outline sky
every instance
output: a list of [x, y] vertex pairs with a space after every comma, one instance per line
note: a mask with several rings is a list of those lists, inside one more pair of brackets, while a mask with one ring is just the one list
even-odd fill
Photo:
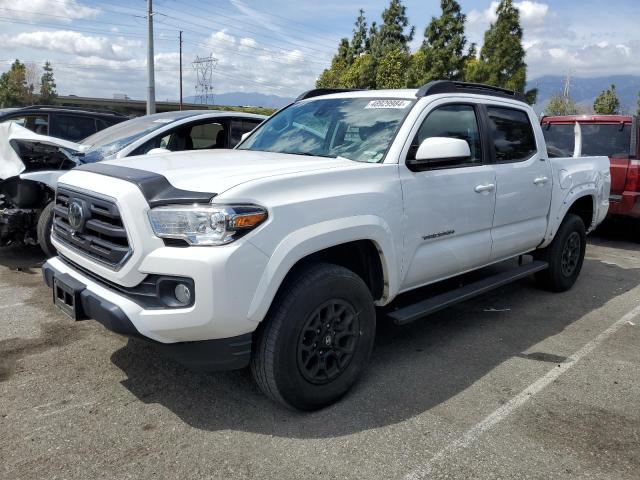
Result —
[[[321, 71], [328, 66], [341, 37], [351, 37], [352, 26], [360, 8], [364, 9], [367, 20], [380, 22], [380, 16], [388, 1], [310, 0], [154, 0], [156, 95], [157, 100], [177, 99], [179, 71], [178, 31], [183, 30], [184, 96], [195, 94], [196, 76], [192, 64], [196, 57], [214, 56], [216, 63], [212, 76], [214, 92], [258, 92], [290, 97], [312, 87]], [[140, 99], [146, 96], [146, 0], [0, 0], [0, 71], [6, 71], [14, 58], [40, 65], [46, 60], [52, 61], [59, 94], [110, 98], [117, 93]], [[523, 0], [514, 2], [521, 14], [529, 80], [545, 75], [604, 76], [619, 74], [640, 74], [640, 32], [637, 0]], [[469, 41], [481, 45], [484, 32], [495, 18], [496, 0], [459, 0], [468, 21], [466, 31]], [[412, 47], [417, 50], [422, 40], [424, 30], [433, 15], [440, 15], [439, 0], [405, 0], [408, 18], [417, 31]]]

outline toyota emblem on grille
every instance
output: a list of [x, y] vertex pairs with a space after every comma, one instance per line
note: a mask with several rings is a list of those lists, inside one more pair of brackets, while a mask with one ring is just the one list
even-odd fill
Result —
[[81, 229], [84, 217], [84, 213], [83, 208], [81, 203], [77, 201], [73, 201], [69, 204], [68, 213], [68, 220], [69, 224], [73, 229], [77, 231]]

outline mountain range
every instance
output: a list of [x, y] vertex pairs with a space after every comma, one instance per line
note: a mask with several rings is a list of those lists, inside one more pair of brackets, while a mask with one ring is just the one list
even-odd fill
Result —
[[[635, 113], [637, 109], [637, 103], [640, 90], [640, 76], [628, 75], [618, 75], [602, 77], [574, 77], [570, 79], [570, 94], [573, 99], [588, 110], [592, 107], [594, 101], [601, 91], [605, 90], [613, 83], [616, 87], [616, 91], [621, 103], [621, 112], [626, 113]], [[247, 106], [256, 106], [268, 108], [280, 108], [292, 102], [294, 98], [255, 92], [232, 92], [215, 94], [214, 100], [216, 105]], [[546, 104], [553, 95], [562, 92], [564, 87], [565, 77], [548, 75], [531, 80], [527, 83], [527, 89], [538, 88], [538, 94], [536, 110], [543, 111]], [[184, 98], [185, 102], [198, 103], [198, 98], [194, 96]]]
[[[595, 98], [612, 84], [616, 86], [616, 92], [621, 104], [621, 113], [635, 113], [637, 109], [638, 96], [640, 92], [640, 76], [628, 75], [618, 75], [602, 77], [572, 77], [569, 81], [571, 98], [588, 110], [592, 108]], [[527, 89], [538, 88], [538, 96], [536, 106], [536, 110], [542, 110], [550, 98], [555, 94], [562, 93], [565, 81], [565, 76], [553, 76], [549, 75], [530, 80], [527, 84]]]

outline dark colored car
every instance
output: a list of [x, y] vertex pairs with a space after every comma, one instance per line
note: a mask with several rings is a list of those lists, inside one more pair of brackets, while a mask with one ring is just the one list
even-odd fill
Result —
[[637, 116], [625, 115], [579, 115], [575, 116], [547, 116], [542, 118], [541, 122], [549, 156], [571, 156], [574, 151], [574, 129], [576, 122], [580, 125], [582, 141], [581, 156], [608, 156], [611, 164], [611, 188], [609, 214], [632, 217], [640, 219], [640, 146], [639, 141], [640, 133]]
[[79, 141], [99, 131], [128, 119], [129, 118], [119, 113], [106, 110], [97, 110], [68, 107], [42, 106], [31, 106], [0, 112], [0, 122], [12, 121], [38, 134], [50, 136], [72, 141]]

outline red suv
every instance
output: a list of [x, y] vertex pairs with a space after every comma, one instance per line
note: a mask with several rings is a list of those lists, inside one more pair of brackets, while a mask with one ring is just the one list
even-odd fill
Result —
[[608, 156], [610, 160], [612, 181], [611, 188], [609, 214], [640, 218], [640, 154], [638, 117], [627, 115], [579, 115], [575, 116], [544, 116], [541, 122], [549, 157], [572, 156], [574, 151], [574, 125], [579, 122], [582, 135], [582, 155]]

